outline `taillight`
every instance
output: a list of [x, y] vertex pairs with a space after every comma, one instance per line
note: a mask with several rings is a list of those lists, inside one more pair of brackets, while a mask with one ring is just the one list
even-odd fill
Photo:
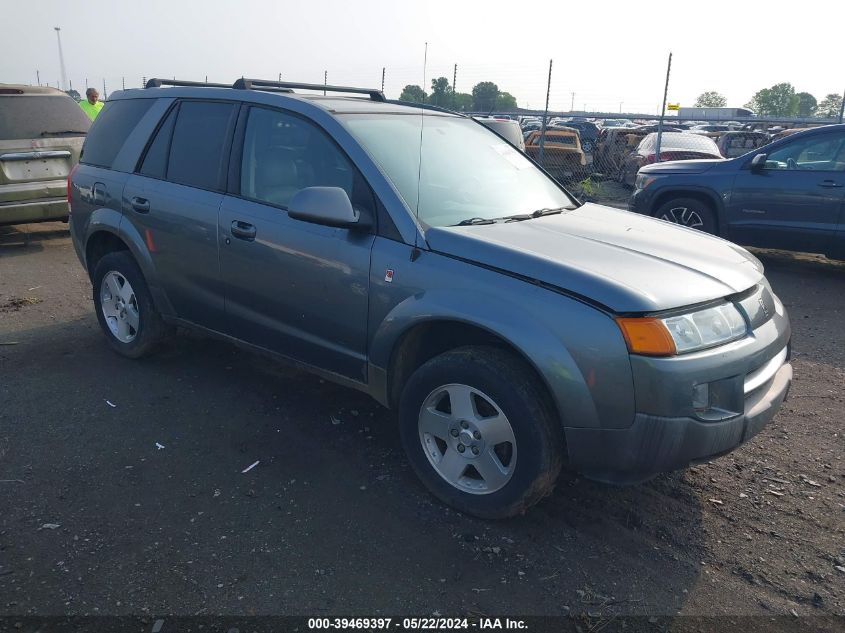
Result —
[[651, 164], [655, 162], [655, 154], [648, 154], [646, 157], [646, 162], [647, 164]]
[[71, 203], [71, 186], [72, 178], [79, 166], [78, 162], [70, 171], [67, 178], [67, 193], [68, 213], [69, 216], [72, 212]]

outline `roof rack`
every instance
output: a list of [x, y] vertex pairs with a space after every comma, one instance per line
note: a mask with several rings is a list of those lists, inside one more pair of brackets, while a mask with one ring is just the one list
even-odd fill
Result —
[[387, 102], [383, 92], [377, 89], [350, 87], [292, 82], [283, 82], [270, 80], [241, 78], [231, 84], [212, 83], [170, 79], [151, 78], [145, 83], [145, 88], [158, 88], [164, 86], [204, 87], [228, 88], [246, 90], [264, 90], [278, 92], [291, 92], [295, 89], [311, 90], [327, 92], [336, 92], [368, 95], [372, 101]]
[[241, 78], [234, 83], [231, 87], [235, 89], [243, 89], [247, 90], [254, 89], [277, 88], [290, 90], [295, 89], [313, 90], [317, 91], [350, 93], [355, 94], [365, 94], [369, 96], [371, 100], [376, 101], [385, 102], [386, 98], [380, 90], [374, 89], [315, 84], [291, 82], [282, 82], [269, 80]]
[[231, 88], [231, 84], [200, 82], [172, 79], [174, 80], [155, 78], [151, 78], [145, 83], [145, 88], [156, 88], [166, 86], [206, 87]]

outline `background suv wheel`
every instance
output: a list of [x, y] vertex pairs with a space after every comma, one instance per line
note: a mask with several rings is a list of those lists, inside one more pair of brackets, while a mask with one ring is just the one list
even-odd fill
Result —
[[519, 358], [503, 350], [482, 346], [461, 348], [444, 353], [423, 364], [411, 377], [403, 390], [400, 402], [400, 428], [403, 445], [413, 469], [430, 491], [446, 503], [464, 512], [483, 518], [502, 518], [521, 513], [551, 493], [562, 464], [563, 439], [559, 421], [552, 412], [543, 388], [530, 368]]
[[717, 231], [717, 225], [715, 215], [711, 207], [703, 201], [693, 198], [677, 198], [668, 201], [658, 208], [653, 217], [716, 235]]

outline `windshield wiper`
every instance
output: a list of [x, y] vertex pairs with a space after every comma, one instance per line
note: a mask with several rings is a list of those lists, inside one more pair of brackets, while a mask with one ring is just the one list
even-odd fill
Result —
[[497, 220], [478, 217], [473, 217], [462, 220], [453, 226], [457, 226], [480, 225], [495, 224]]
[[46, 131], [41, 133], [40, 136], [56, 135], [73, 134], [83, 135], [87, 135], [87, 132], [83, 131], [73, 130], [66, 130], [64, 131]]
[[519, 214], [505, 217], [506, 222], [527, 220], [554, 214], [558, 214], [565, 210], [571, 210], [571, 207], [560, 207], [556, 208], [545, 208], [536, 210], [529, 214]]

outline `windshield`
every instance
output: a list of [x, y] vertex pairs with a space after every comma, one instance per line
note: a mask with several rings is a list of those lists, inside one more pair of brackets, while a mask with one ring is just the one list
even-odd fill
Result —
[[576, 203], [524, 155], [483, 126], [469, 119], [425, 114], [420, 151], [422, 117], [418, 114], [348, 114], [339, 117], [356, 139], [365, 147], [397, 189], [412, 213], [416, 208], [419, 189], [418, 215], [421, 222], [428, 226], [454, 225], [470, 218], [490, 219], [533, 212], [540, 209], [572, 206]]
[[85, 135], [90, 127], [91, 121], [72, 98], [64, 95], [36, 96], [0, 96], [0, 140], [25, 139], [33, 139], [56, 135]]

